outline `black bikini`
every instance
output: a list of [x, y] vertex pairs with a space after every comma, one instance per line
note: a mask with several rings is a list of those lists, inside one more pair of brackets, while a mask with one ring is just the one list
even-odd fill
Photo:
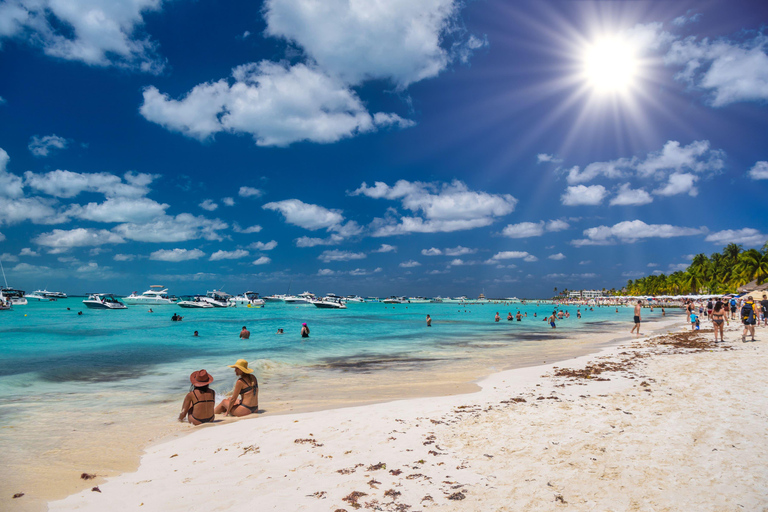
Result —
[[[189, 416], [195, 420], [201, 423], [211, 422], [215, 418], [215, 414], [208, 418], [202, 419], [195, 417], [192, 411], [195, 405], [199, 403], [213, 402], [215, 403], [214, 399], [198, 400], [192, 404], [188, 411]], [[193, 392], [193, 396], [196, 400], [199, 397]]]
[[[258, 389], [258, 382], [254, 376], [254, 385], [246, 387], [241, 389], [240, 393], [239, 393], [242, 398], [245, 393], [252, 392], [255, 396]], [[248, 406], [243, 404], [241, 397], [241, 402], [236, 405], [242, 407], [249, 409], [252, 414], [258, 412], [258, 406]]]

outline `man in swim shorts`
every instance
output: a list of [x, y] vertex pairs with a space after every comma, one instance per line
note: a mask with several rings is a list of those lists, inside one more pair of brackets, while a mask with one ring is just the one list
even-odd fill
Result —
[[241, 340], [242, 339], [249, 339], [250, 335], [250, 333], [246, 328], [246, 326], [243, 326], [239, 336]]
[[640, 334], [641, 310], [642, 301], [638, 300], [634, 308], [634, 325], [630, 333], [632, 334], [636, 329], [638, 337]]

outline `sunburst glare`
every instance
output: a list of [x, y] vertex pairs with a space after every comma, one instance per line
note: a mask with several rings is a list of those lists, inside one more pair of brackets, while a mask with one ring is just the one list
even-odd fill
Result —
[[639, 70], [639, 63], [637, 55], [637, 49], [627, 40], [620, 37], [605, 37], [598, 40], [586, 48], [583, 54], [583, 78], [597, 93], [620, 94], [626, 94], [633, 86]]

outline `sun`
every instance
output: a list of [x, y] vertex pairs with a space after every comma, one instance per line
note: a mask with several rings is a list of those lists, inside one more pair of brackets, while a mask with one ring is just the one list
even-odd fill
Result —
[[605, 94], [623, 94], [629, 92], [636, 83], [639, 72], [639, 61], [636, 48], [627, 41], [619, 37], [604, 37], [587, 46], [584, 50], [582, 57], [582, 78], [595, 92]]

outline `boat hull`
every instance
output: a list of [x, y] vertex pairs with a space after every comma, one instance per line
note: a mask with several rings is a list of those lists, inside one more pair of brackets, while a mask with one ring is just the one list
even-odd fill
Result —
[[108, 309], [113, 310], [122, 309], [126, 309], [126, 307], [123, 303], [118, 305], [114, 303], [104, 303], [96, 301], [84, 300], [83, 302], [87, 308], [94, 309]]

